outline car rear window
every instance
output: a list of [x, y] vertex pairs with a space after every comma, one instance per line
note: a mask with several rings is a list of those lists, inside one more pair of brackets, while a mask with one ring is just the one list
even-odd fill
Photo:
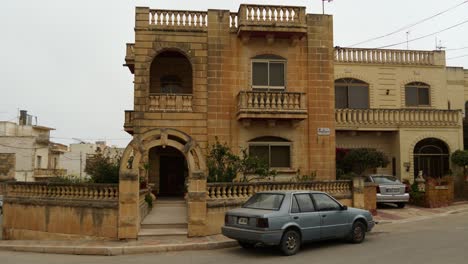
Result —
[[390, 176], [372, 176], [373, 179], [375, 183], [382, 184], [397, 184], [401, 183], [396, 177]]
[[258, 193], [254, 195], [243, 205], [243, 208], [259, 209], [266, 210], [279, 210], [281, 206], [284, 196], [283, 194]]

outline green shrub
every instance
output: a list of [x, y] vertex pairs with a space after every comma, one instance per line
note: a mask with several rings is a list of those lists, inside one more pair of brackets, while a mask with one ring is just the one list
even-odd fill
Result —
[[150, 209], [153, 207], [153, 199], [150, 193], [149, 193], [145, 195], [145, 201]]

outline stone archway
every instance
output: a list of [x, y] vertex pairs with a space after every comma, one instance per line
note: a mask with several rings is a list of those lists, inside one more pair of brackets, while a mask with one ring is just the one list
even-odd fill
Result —
[[141, 220], [139, 210], [139, 180], [145, 173], [145, 166], [148, 162], [149, 150], [154, 147], [160, 146], [162, 147], [169, 146], [181, 152], [187, 160], [188, 170], [188, 194], [187, 198], [188, 210], [187, 214], [188, 218], [189, 236], [195, 236], [202, 235], [203, 226], [205, 225], [206, 213], [206, 166], [204, 157], [201, 150], [196, 141], [183, 132], [175, 129], [165, 128], [158, 128], [146, 132], [140, 135], [135, 135], [133, 140], [129, 143], [123, 154], [120, 166], [119, 199], [119, 238], [122, 239], [128, 238], [133, 239], [137, 238]]

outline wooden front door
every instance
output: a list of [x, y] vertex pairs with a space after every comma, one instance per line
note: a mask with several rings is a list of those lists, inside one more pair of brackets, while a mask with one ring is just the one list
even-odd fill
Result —
[[185, 174], [185, 158], [177, 156], [160, 156], [160, 195], [171, 196], [181, 196], [184, 194]]

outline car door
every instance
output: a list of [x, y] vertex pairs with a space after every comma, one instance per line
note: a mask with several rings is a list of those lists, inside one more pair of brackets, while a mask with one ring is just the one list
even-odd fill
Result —
[[292, 198], [291, 215], [292, 219], [300, 226], [302, 235], [302, 241], [312, 241], [320, 239], [320, 224], [321, 226], [320, 212], [316, 211], [314, 204], [309, 193], [301, 193], [299, 194], [294, 194]]
[[347, 234], [349, 230], [348, 215], [348, 211], [342, 209], [342, 206], [329, 196], [323, 193], [317, 193], [312, 195], [315, 205], [320, 214], [321, 221], [320, 236], [321, 239], [342, 238]]

